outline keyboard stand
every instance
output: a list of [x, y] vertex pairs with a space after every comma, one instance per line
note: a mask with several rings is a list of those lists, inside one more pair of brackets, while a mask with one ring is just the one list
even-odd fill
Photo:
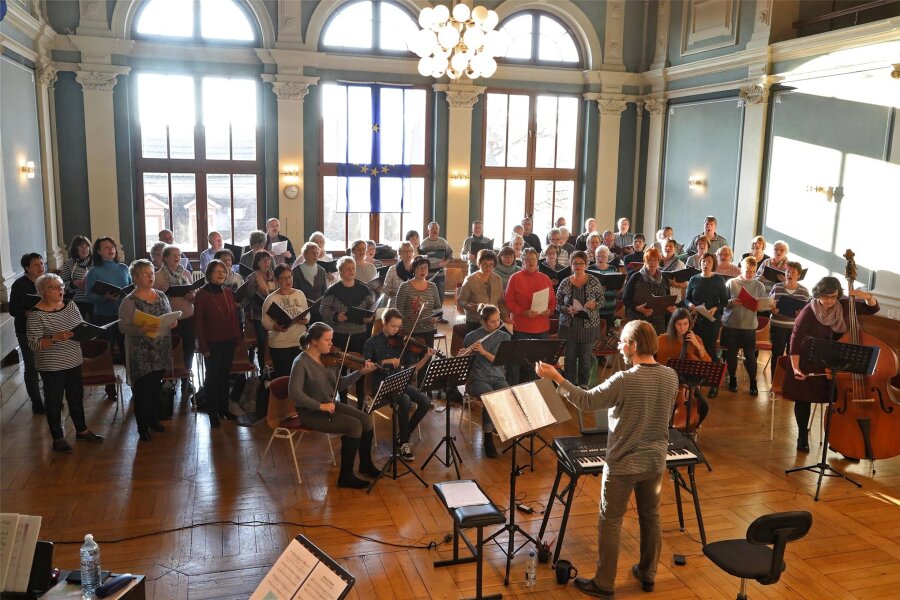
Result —
[[686, 531], [684, 520], [681, 496], [681, 489], [683, 489], [691, 494], [695, 510], [702, 545], [706, 546], [706, 537], [697, 488], [695, 480], [695, 464], [691, 464], [687, 466], [687, 470], [690, 486], [685, 480], [678, 467], [669, 467], [668, 469], [674, 485], [676, 500], [677, 511], [679, 520], [679, 528], [682, 533]]

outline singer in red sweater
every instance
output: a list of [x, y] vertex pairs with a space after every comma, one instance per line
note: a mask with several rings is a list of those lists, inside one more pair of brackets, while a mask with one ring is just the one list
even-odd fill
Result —
[[[531, 248], [527, 248], [522, 252], [523, 269], [515, 273], [510, 277], [505, 294], [505, 301], [512, 318], [514, 326], [513, 339], [547, 339], [550, 327], [550, 316], [556, 309], [557, 299], [549, 277], [538, 271], [538, 252]], [[510, 365], [507, 369], [507, 379], [511, 385], [534, 379], [532, 369], [525, 369], [520, 378], [520, 367]], [[548, 306], [545, 311], [537, 313], [531, 310], [533, 294], [545, 289], [549, 292]]]

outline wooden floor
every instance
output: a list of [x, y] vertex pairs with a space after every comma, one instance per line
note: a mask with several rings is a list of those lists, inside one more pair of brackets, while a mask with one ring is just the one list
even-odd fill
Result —
[[[449, 556], [449, 544], [437, 550], [409, 549], [354, 537], [350, 532], [392, 544], [422, 547], [450, 532], [450, 520], [431, 490], [411, 478], [380, 481], [372, 494], [335, 488], [337, 469], [331, 466], [323, 436], [308, 436], [298, 447], [303, 484], [297, 486], [286, 441], [278, 441], [258, 474], [257, 464], [271, 433], [264, 423], [247, 429], [227, 423], [212, 432], [204, 416], [194, 417], [183, 403], [153, 442], [139, 444], [132, 414], [113, 422], [114, 406], [98, 388], [85, 399], [89, 425], [107, 438], [103, 445], [75, 444], [70, 422], [67, 433], [76, 451], [66, 456], [52, 452], [45, 418], [32, 415], [18, 368], [2, 370], [0, 477], [2, 511], [42, 515], [41, 538], [56, 541], [55, 564], [62, 568], [76, 568], [79, 541], [90, 531], [101, 543], [104, 569], [147, 574], [149, 598], [247, 598], [293, 535], [304, 532], [358, 579], [350, 598], [459, 598], [473, 595], [475, 570], [472, 564], [435, 570], [432, 561]], [[787, 570], [779, 583], [771, 586], [750, 585], [752, 598], [867, 599], [899, 597], [900, 567], [900, 458], [877, 462], [874, 476], [868, 464], [850, 465], [831, 454], [830, 464], [861, 479], [862, 490], [834, 478], [824, 481], [821, 502], [813, 502], [815, 476], [809, 473], [786, 476], [783, 469], [815, 461], [793, 449], [796, 432], [790, 402], [775, 400], [775, 440], [769, 441], [770, 398], [723, 392], [712, 403], [699, 441], [714, 470], [696, 470], [708, 540], [743, 537], [749, 522], [763, 513], [800, 509], [812, 511], [815, 521], [808, 537], [787, 547]], [[687, 502], [687, 532], [679, 531], [672, 488], [667, 485], [663, 499], [663, 550], [654, 599], [727, 599], [735, 597], [738, 581], [718, 571], [702, 554], [695, 520]], [[577, 495], [562, 554], [584, 574], [592, 574], [597, 549], [596, 527], [599, 486], [596, 478], [584, 478]], [[486, 593], [557, 598], [581, 596], [572, 586], [557, 586], [550, 568], [539, 568], [536, 588], [524, 588], [525, 552], [514, 560], [511, 586], [502, 586], [504, 560], [495, 546], [486, 557]], [[477, 425], [470, 440], [464, 430], [458, 440], [463, 459], [463, 477], [477, 479], [501, 507], [508, 504], [509, 458], [483, 459]], [[519, 479], [519, 494], [538, 511], [520, 520], [528, 531], [537, 533], [555, 473], [556, 457], [547, 449], [538, 456], [535, 469]], [[628, 571], [637, 554], [637, 518], [632, 506], [627, 515], [619, 564], [618, 599], [644, 597]], [[415, 444], [418, 467], [443, 434], [443, 414], [431, 414], [422, 423], [423, 440]], [[451, 471], [432, 462], [422, 474], [429, 483], [452, 479]], [[388, 421], [380, 420], [378, 455], [384, 456]], [[574, 419], [549, 433], [571, 435], [578, 430]], [[562, 511], [556, 509], [551, 520], [550, 538], [556, 537]], [[673, 552], [688, 556], [687, 566], [672, 566]], [[454, 431], [460, 409], [453, 408]], [[811, 444], [817, 449], [819, 436], [813, 433]], [[126, 386], [125, 403], [130, 410], [130, 394]], [[143, 536], [115, 544], [113, 539]]]

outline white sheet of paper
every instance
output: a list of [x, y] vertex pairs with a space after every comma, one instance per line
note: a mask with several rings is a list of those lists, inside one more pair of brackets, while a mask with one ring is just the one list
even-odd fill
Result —
[[347, 587], [347, 582], [325, 564], [320, 562], [315, 568], [294, 596], [292, 600], [337, 600]]
[[287, 241], [279, 241], [273, 243], [271, 248], [271, 253], [275, 256], [279, 256], [288, 250]]
[[19, 517], [18, 513], [2, 513], [0, 516], [0, 590], [4, 590], [9, 564], [9, 560], [13, 549], [13, 545]]
[[698, 313], [711, 322], [715, 321], [714, 315], [711, 310], [706, 308], [705, 305], [695, 305], [695, 309], [697, 313]]
[[23, 592], [27, 590], [36, 544], [40, 529], [42, 517], [20, 514], [18, 520], [13, 542], [14, 546], [8, 567], [8, 572], [4, 591]]
[[294, 538], [281, 555], [251, 596], [251, 600], [289, 600], [294, 597], [298, 590], [319, 562], [317, 558], [305, 547]]
[[549, 296], [550, 288], [545, 288], [545, 289], [532, 293], [531, 311], [538, 313], [542, 313], [548, 310], [549, 306]]
[[460, 483], [447, 484], [442, 487], [448, 507], [451, 508], [488, 504], [490, 501], [474, 482], [458, 482]]

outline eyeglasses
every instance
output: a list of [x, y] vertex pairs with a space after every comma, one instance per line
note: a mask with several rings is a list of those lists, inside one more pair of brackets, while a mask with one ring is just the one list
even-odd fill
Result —
[[586, 266], [586, 263], [582, 261], [575, 261], [570, 263], [570, 265], [573, 267], [582, 266]]
[[819, 296], [820, 301], [821, 300], [825, 300], [834, 301], [838, 299], [839, 295], [836, 293], [833, 294], [823, 295]]

